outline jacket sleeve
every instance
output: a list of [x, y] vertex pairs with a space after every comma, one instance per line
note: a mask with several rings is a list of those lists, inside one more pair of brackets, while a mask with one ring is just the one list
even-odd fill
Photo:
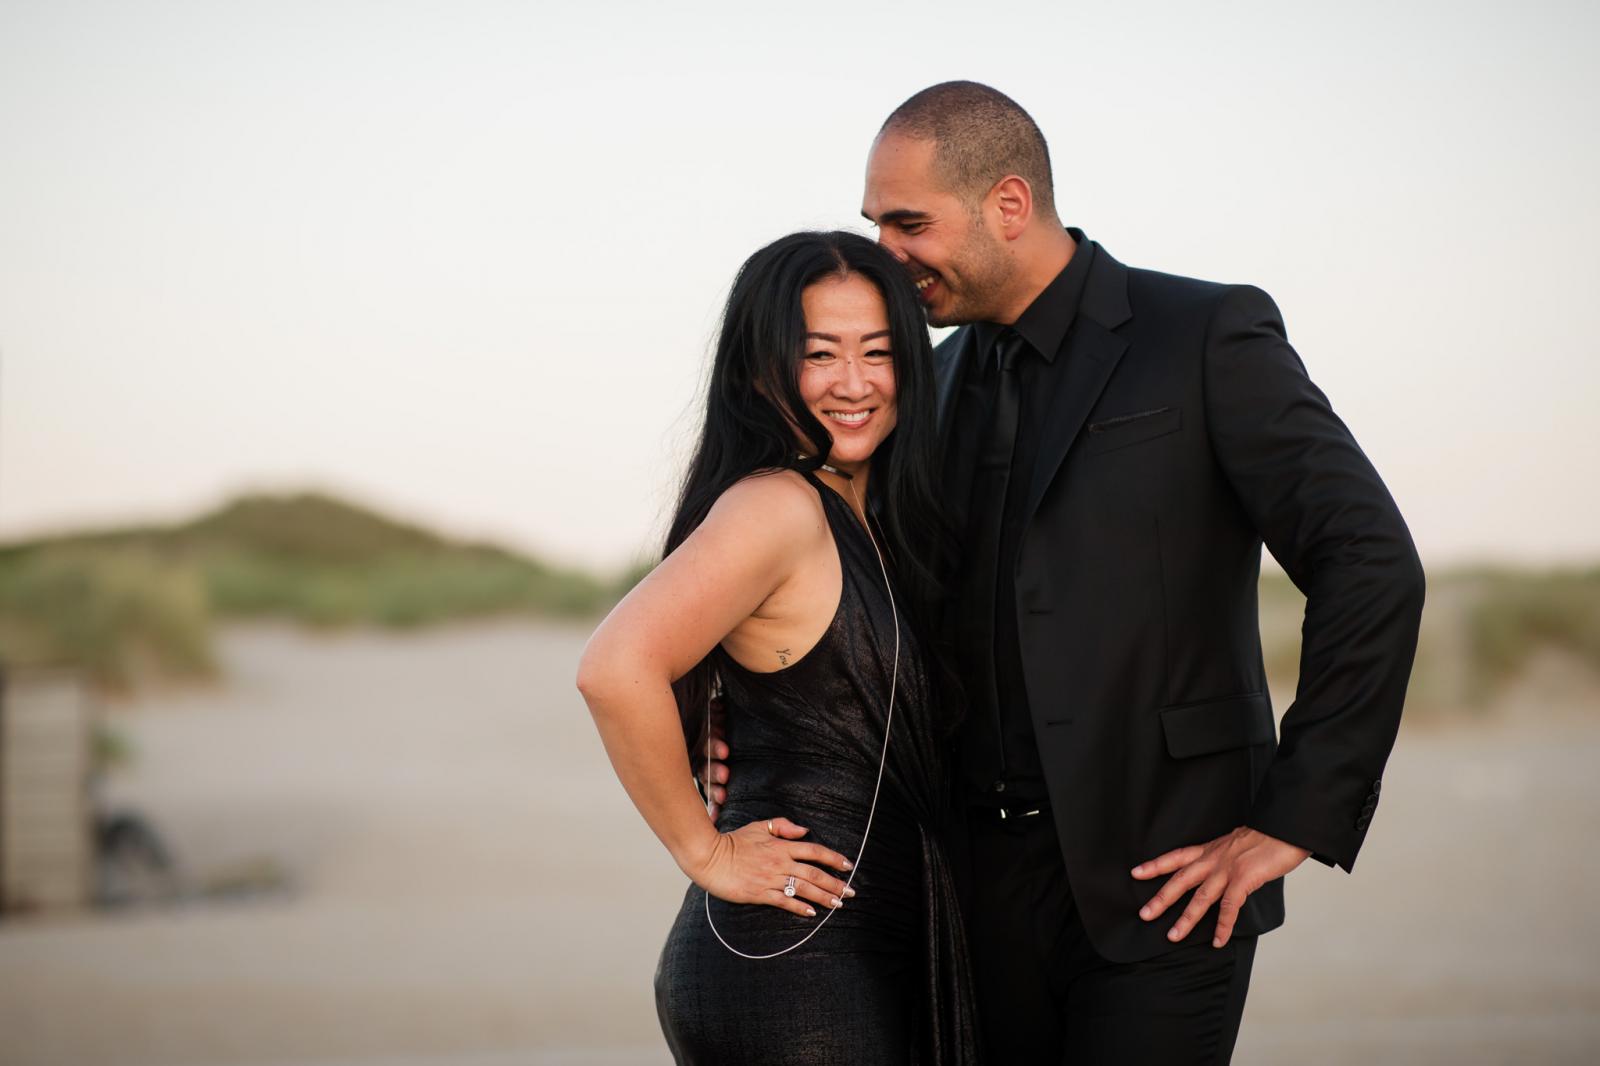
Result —
[[1382, 480], [1289, 344], [1280, 314], [1270, 297], [1259, 289], [1241, 286], [1226, 289], [1209, 323], [1204, 354], [1205, 408], [1212, 450], [1236, 496], [1271, 552], [1306, 598], [1297, 696], [1282, 718], [1279, 748], [1254, 800], [1249, 826], [1309, 850], [1321, 861], [1351, 870], [1378, 801], [1382, 771], [1395, 740], [1416, 648], [1425, 588], [1422, 566], [1405, 522]]

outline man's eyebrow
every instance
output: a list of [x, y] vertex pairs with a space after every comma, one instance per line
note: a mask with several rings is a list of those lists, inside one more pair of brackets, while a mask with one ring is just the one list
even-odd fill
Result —
[[909, 221], [920, 221], [925, 220], [929, 217], [926, 212], [909, 209], [897, 209], [883, 213], [878, 219], [874, 219], [864, 211], [862, 213], [864, 218], [876, 225], [881, 226], [888, 223], [899, 223]]

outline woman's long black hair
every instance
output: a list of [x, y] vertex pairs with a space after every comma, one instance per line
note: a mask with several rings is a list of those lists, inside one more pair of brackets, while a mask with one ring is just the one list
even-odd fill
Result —
[[[805, 405], [798, 386], [807, 333], [801, 295], [808, 286], [831, 277], [858, 275], [875, 285], [886, 305], [896, 386], [896, 427], [873, 454], [869, 495], [886, 554], [894, 562], [896, 590], [912, 630], [927, 642], [934, 636], [940, 573], [946, 571], [950, 549], [936, 495], [937, 444], [935, 382], [925, 318], [906, 268], [872, 240], [846, 231], [793, 233], [758, 250], [739, 268], [725, 309], [705, 403], [705, 420], [663, 549], [669, 555], [700, 525], [717, 499], [737, 481], [755, 472], [787, 468], [815, 469], [822, 458], [800, 461], [795, 426], [809, 443], [808, 456], [825, 458], [832, 448], [832, 435]], [[709, 656], [673, 686], [687, 737], [694, 738], [703, 722], [712, 681]]]

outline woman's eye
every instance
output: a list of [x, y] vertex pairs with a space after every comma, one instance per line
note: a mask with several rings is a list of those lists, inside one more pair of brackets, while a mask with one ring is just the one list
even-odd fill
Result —
[[893, 358], [893, 353], [888, 350], [880, 350], [871, 350], [866, 353], [866, 358], [880, 360]]
[[805, 358], [809, 361], [818, 361], [832, 358], [834, 353], [826, 351], [807, 352]]

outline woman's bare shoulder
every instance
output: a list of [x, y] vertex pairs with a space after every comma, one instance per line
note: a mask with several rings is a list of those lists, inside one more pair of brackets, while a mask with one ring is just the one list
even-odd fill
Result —
[[808, 547], [827, 532], [827, 520], [818, 491], [799, 473], [792, 470], [776, 470], [748, 475], [724, 491], [708, 514], [706, 521], [775, 545], [791, 547]]

